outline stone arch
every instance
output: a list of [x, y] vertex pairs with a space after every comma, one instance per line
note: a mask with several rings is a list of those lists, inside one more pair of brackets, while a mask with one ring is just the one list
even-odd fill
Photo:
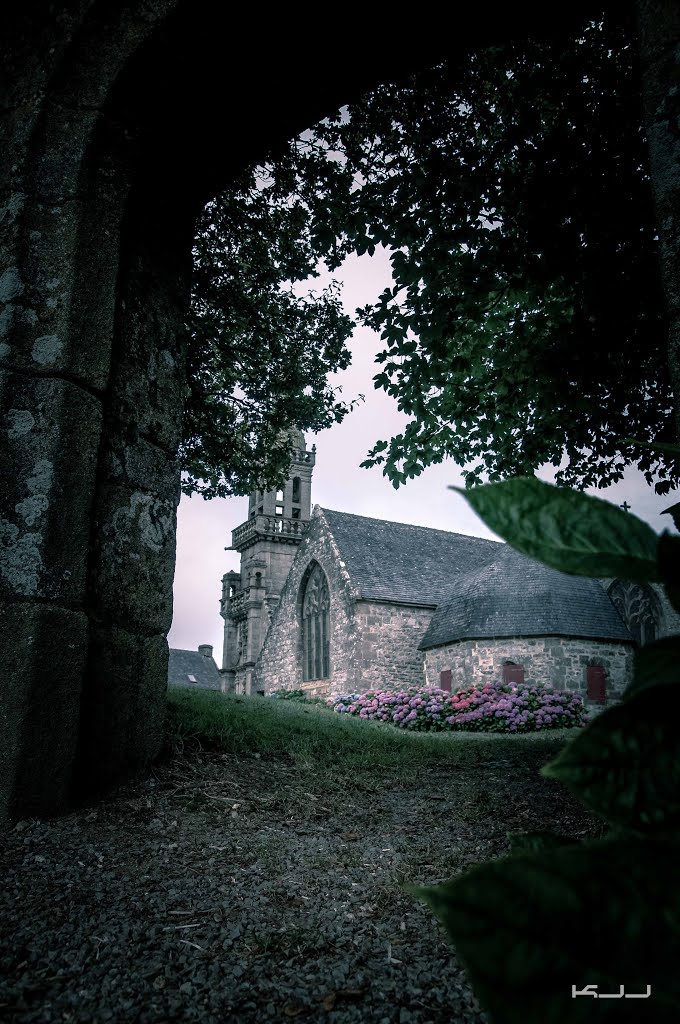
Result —
[[[453, 38], [443, 39], [426, 13], [385, 42], [382, 23], [365, 21], [360, 40], [350, 19], [322, 38], [315, 19], [291, 19], [286, 8], [271, 11], [264, 27], [257, 12], [228, 10], [207, 0], [92, 0], [84, 5], [66, 0], [48, 15], [35, 0], [26, 0], [5, 21], [0, 58], [10, 85], [1, 148], [9, 171], [0, 182], [0, 241], [3, 247], [0, 364], [5, 375], [2, 519], [3, 557], [0, 585], [3, 676], [12, 688], [4, 702], [0, 815], [54, 813], [84, 786], [97, 786], [155, 756], [161, 742], [179, 474], [175, 454], [181, 421], [184, 371], [183, 314], [188, 298], [193, 222], [201, 206], [248, 163], [369, 86], [480, 42], [486, 46], [512, 34], [566, 26], [583, 12], [579, 4], [542, 14], [479, 6]], [[661, 20], [664, 43], [670, 54], [676, 42]], [[235, 40], [254, 41], [239, 62]], [[215, 127], [229, 121], [229, 140]], [[256, 61], [266, 52], [266, 76]], [[370, 50], [371, 62], [355, 59]]]
[[638, 646], [642, 646], [655, 640], [659, 634], [660, 611], [658, 599], [651, 588], [648, 585], [617, 579], [608, 586], [608, 594]]
[[[58, 4], [51, 25], [30, 0], [7, 20], [1, 44], [3, 68], [12, 83], [2, 126], [8, 174], [0, 182], [0, 230], [3, 249], [0, 363], [7, 374], [5, 416], [10, 430], [1, 473], [12, 485], [3, 496], [0, 530], [10, 552], [1, 576], [3, 663], [12, 682], [0, 744], [4, 760], [0, 815], [54, 812], [76, 791], [98, 786], [154, 757], [162, 739], [179, 475], [176, 459], [184, 388], [183, 314], [188, 301], [193, 225], [199, 209], [249, 162], [379, 80], [415, 67], [433, 50], [429, 27], [409, 32], [392, 48], [379, 47], [381, 28], [376, 24], [372, 64], [346, 59], [356, 42], [350, 25], [319, 46], [318, 26], [273, 9], [266, 26], [203, 0], [147, 0], [131, 6], [115, 0]], [[236, 34], [262, 42], [268, 31], [273, 43], [264, 76], [249, 54], [242, 63], [224, 56]], [[227, 120], [232, 150], [215, 126]]]
[[[4, 151], [11, 169], [1, 203], [0, 228], [8, 270], [0, 272], [3, 335], [0, 344], [10, 442], [3, 454], [3, 479], [13, 485], [4, 492], [1, 531], [8, 548], [7, 570], [1, 574], [3, 662], [14, 687], [5, 704], [1, 814], [49, 813], [65, 806], [74, 792], [98, 786], [155, 756], [162, 740], [179, 476], [176, 458], [184, 385], [183, 315], [188, 301], [193, 223], [202, 205], [246, 163], [340, 104], [357, 84], [356, 73], [336, 74], [319, 47], [309, 47], [299, 26], [298, 42], [307, 59], [292, 62], [281, 31], [273, 67], [282, 80], [280, 107], [272, 108], [270, 85], [249, 66], [252, 88], [243, 90], [242, 69], [216, 58], [234, 29], [233, 20], [208, 3], [166, 0], [130, 6], [98, 0], [73, 8], [46, 30], [29, 2], [6, 27], [4, 68], [16, 74]], [[214, 129], [227, 106], [239, 153], [226, 155]], [[319, 89], [305, 92], [303, 84], [316, 51]]]

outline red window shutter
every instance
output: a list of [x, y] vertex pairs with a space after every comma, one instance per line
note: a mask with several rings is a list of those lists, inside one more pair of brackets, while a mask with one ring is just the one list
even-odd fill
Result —
[[516, 684], [524, 683], [524, 670], [523, 666], [514, 664], [505, 664], [503, 667], [503, 683]]
[[588, 699], [602, 703], [606, 701], [606, 674], [604, 668], [597, 666], [587, 666], [587, 695]]
[[451, 692], [452, 682], [452, 669], [447, 669], [440, 672], [440, 688], [445, 691]]

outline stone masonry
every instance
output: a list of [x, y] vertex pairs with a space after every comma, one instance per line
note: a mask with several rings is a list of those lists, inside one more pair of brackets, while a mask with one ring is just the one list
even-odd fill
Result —
[[361, 690], [375, 688], [390, 689], [423, 685], [423, 657], [418, 646], [432, 618], [433, 610], [420, 607], [413, 607], [361, 600], [356, 605], [355, 618], [360, 639], [361, 667]]
[[294, 429], [291, 433], [292, 457], [288, 480], [281, 489], [257, 490], [250, 495], [247, 520], [233, 531], [231, 548], [241, 554], [241, 571], [227, 573], [223, 578], [220, 611], [225, 621], [222, 674], [227, 692], [252, 694], [254, 670], [267, 631], [277, 608], [281, 591], [285, 583], [310, 516], [311, 506], [311, 483], [315, 459], [315, 447], [307, 451], [304, 437], [300, 431]]
[[[421, 29], [411, 27], [389, 50], [379, 47], [381, 29], [365, 27], [360, 46], [371, 45], [376, 57], [369, 65], [354, 58], [360, 44], [350, 23], [319, 44], [319, 26], [275, 9], [266, 17], [202, 0], [58, 0], [53, 4], [29, 0], [5, 10], [0, 41], [3, 93], [0, 115], [0, 478], [0, 653], [3, 669], [0, 733], [0, 818], [57, 812], [77, 797], [148, 763], [160, 750], [164, 724], [179, 468], [177, 457], [185, 392], [185, 326], [195, 218], [203, 206], [252, 162], [370, 86], [408, 68], [429, 63], [442, 48], [425, 21]], [[263, 75], [246, 50], [225, 59], [225, 39], [258, 37], [270, 55]], [[213, 126], [226, 118], [237, 146], [226, 146]]]
[[572, 690], [586, 696], [586, 675], [588, 666], [599, 665], [606, 671], [607, 699], [618, 697], [632, 680], [632, 663], [631, 650], [629, 645], [559, 637], [469, 640], [428, 650], [425, 654], [425, 685], [439, 687], [441, 671], [449, 669], [452, 674], [451, 689], [456, 690], [477, 683], [502, 681], [503, 665], [509, 662], [523, 666], [525, 683], [542, 684], [558, 689]]
[[[361, 683], [361, 644], [356, 612], [356, 596], [332, 535], [320, 509], [316, 506], [280, 596], [277, 612], [268, 632], [256, 670], [254, 689], [269, 692], [278, 689], [305, 689], [312, 697], [333, 692], [350, 692], [365, 688]], [[328, 581], [331, 601], [330, 624], [330, 676], [328, 680], [302, 682], [301, 604], [303, 587], [311, 567], [316, 562], [322, 567]]]

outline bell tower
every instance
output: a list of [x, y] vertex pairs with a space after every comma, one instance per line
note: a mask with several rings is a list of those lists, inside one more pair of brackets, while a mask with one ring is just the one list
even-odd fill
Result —
[[293, 429], [289, 431], [292, 447], [292, 461], [288, 479], [282, 489], [256, 490], [249, 496], [247, 520], [233, 531], [230, 550], [237, 550], [241, 557], [240, 573], [229, 572], [223, 577], [220, 611], [225, 623], [222, 675], [225, 679], [227, 692], [251, 693], [253, 673], [269, 624], [311, 513], [311, 481], [315, 458], [315, 445], [308, 452], [302, 431]]

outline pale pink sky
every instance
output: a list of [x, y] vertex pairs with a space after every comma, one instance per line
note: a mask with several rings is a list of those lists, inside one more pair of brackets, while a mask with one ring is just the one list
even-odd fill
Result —
[[[372, 377], [379, 371], [373, 357], [383, 346], [378, 336], [366, 328], [357, 328], [351, 341], [352, 363], [349, 369], [333, 376], [331, 383], [342, 386], [345, 401], [362, 392], [367, 398], [343, 422], [317, 435], [306, 434], [308, 447], [315, 442], [317, 455], [312, 484], [312, 503], [335, 510], [484, 537], [494, 537], [460, 496], [447, 489], [449, 485], [463, 486], [461, 473], [451, 461], [432, 467], [396, 490], [377, 467], [369, 470], [358, 468], [376, 439], [387, 439], [402, 428], [409, 418], [397, 410], [395, 400], [373, 388]], [[239, 555], [223, 549], [231, 543], [231, 531], [247, 518], [247, 497], [207, 501], [198, 496], [182, 497], [178, 511], [177, 558], [174, 588], [174, 618], [168, 639], [171, 647], [194, 650], [202, 643], [213, 644], [215, 661], [221, 666], [223, 621], [218, 613], [222, 576], [226, 571], [239, 569]], [[343, 300], [348, 313], [374, 300], [391, 281], [388, 254], [379, 249], [374, 256], [350, 257], [336, 275], [344, 281]], [[658, 498], [637, 471], [629, 471], [623, 481], [607, 489], [588, 492], [618, 504], [626, 500], [632, 507], [632, 513], [647, 521], [657, 532], [673, 527], [669, 516], [658, 515], [676, 499], [672, 495]], [[537, 474], [550, 481], [550, 468]]]

